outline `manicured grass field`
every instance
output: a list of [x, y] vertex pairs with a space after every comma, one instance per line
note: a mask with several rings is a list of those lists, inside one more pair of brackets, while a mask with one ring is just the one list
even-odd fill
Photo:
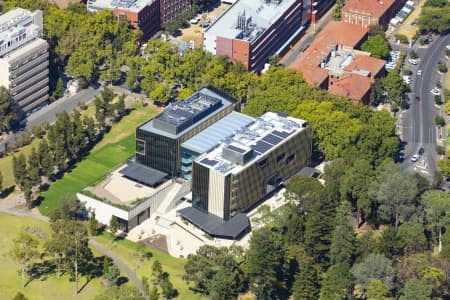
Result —
[[145, 248], [152, 253], [152, 257], [148, 260], [141, 261], [136, 254], [138, 245], [128, 240], [118, 240], [112, 244], [112, 236], [108, 233], [104, 233], [104, 234], [94, 238], [100, 243], [112, 251], [133, 270], [140, 279], [144, 276], [148, 277], [150, 280], [150, 286], [152, 281], [152, 265], [155, 260], [159, 260], [162, 266], [164, 272], [168, 272], [170, 275], [169, 279], [177, 290], [179, 294], [176, 299], [191, 300], [204, 299], [205, 297], [192, 292], [186, 282], [181, 278], [184, 273], [184, 264], [186, 263], [186, 259], [175, 258], [167, 254], [151, 248]]
[[[18, 291], [22, 292], [28, 299], [38, 300], [59, 299], [81, 299], [92, 300], [97, 294], [101, 293], [104, 289], [101, 285], [99, 279], [94, 279], [88, 283], [78, 296], [73, 296], [74, 286], [74, 282], [70, 282], [68, 276], [63, 276], [58, 278], [54, 275], [50, 275], [44, 280], [34, 280], [28, 284], [25, 288], [22, 288], [22, 283], [20, 275], [17, 271], [17, 265], [9, 256], [13, 241], [19, 233], [27, 226], [36, 227], [49, 234], [50, 229], [48, 224], [30, 217], [19, 217], [6, 214], [0, 213], [0, 220], [2, 225], [0, 227], [0, 299], [12, 299]], [[85, 282], [86, 278], [81, 278], [80, 283], [80, 288]], [[99, 254], [94, 252], [94, 256]], [[41, 246], [43, 242], [41, 239]]]
[[135, 150], [135, 136], [134, 134], [136, 126], [157, 114], [159, 110], [152, 106], [145, 106], [140, 105], [134, 107], [134, 110], [127, 116], [122, 119], [119, 123], [114, 125], [109, 133], [107, 133], [102, 141], [94, 147], [89, 155], [75, 166], [69, 173], [65, 174], [63, 178], [51, 184], [50, 189], [42, 194], [43, 200], [39, 207], [41, 213], [48, 216], [58, 205], [59, 198], [69, 193], [76, 193], [125, 161], [132, 156]]

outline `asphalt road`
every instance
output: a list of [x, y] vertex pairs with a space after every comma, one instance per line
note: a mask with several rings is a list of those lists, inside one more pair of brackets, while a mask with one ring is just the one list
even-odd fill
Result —
[[[416, 66], [406, 63], [404, 67], [413, 70], [413, 82], [409, 96], [410, 102], [410, 108], [401, 114], [402, 123], [403, 141], [406, 142], [404, 153], [404, 163], [407, 168], [420, 172], [430, 178], [432, 178], [436, 169], [436, 147], [437, 137], [435, 121], [435, 116], [439, 114], [440, 108], [436, 107], [434, 97], [429, 91], [435, 86], [440, 77], [437, 71], [437, 65], [439, 61], [443, 59], [445, 46], [450, 43], [450, 36], [448, 35], [436, 39], [434, 43], [428, 48], [420, 48], [416, 50], [420, 58], [420, 63]], [[422, 146], [425, 151], [423, 158], [418, 162], [414, 163], [410, 160], [413, 155], [417, 153]], [[422, 70], [422, 76], [417, 76], [417, 70]], [[416, 96], [420, 97], [420, 101], [416, 101]]]
[[[56, 114], [60, 112], [65, 111], [70, 112], [77, 108], [79, 102], [91, 102], [94, 98], [100, 94], [101, 90], [100, 88], [95, 89], [90, 87], [90, 88], [82, 90], [78, 93], [70, 97], [63, 97], [28, 116], [22, 123], [26, 130], [31, 130], [34, 126], [39, 125], [45, 122], [53, 123], [57, 119]], [[3, 139], [0, 143], [0, 151], [4, 151], [4, 146], [6, 142], [10, 143], [14, 143], [16, 132]]]

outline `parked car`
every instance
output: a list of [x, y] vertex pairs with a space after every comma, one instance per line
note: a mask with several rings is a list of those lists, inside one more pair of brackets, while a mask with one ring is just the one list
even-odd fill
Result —
[[425, 151], [423, 147], [421, 147], [418, 152], [418, 155], [421, 156], [423, 155]]
[[413, 162], [417, 162], [419, 158], [419, 155], [415, 154], [417, 155], [413, 155], [411, 158], [412, 163]]
[[413, 65], [417, 65], [418, 63], [419, 62], [415, 59], [410, 59], [407, 61]]
[[433, 95], [437, 96], [441, 95], [440, 90], [436, 88], [434, 88], [430, 91]]
[[190, 20], [190, 23], [192, 24], [196, 24], [202, 19], [198, 16], [196, 16]]

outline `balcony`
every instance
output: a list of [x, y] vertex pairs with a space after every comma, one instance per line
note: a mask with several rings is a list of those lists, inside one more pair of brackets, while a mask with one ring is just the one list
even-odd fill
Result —
[[42, 96], [41, 97], [34, 100], [31, 103], [21, 109], [26, 113], [32, 110], [41, 104], [48, 100], [49, 96], [50, 95], [46, 94]]
[[13, 79], [17, 77], [21, 76], [22, 73], [39, 65], [46, 61], [47, 61], [48, 64], [48, 59], [49, 55], [48, 52], [45, 53], [33, 59], [29, 59], [26, 63], [15, 69], [11, 69], [10, 72], [10, 77]]
[[44, 95], [42, 94], [48, 93], [49, 89], [48, 85], [46, 86], [40, 90], [37, 91], [31, 94], [25, 98], [18, 101], [16, 99], [12, 99], [21, 107], [25, 107], [36, 100], [36, 99], [41, 97]]
[[48, 86], [49, 79], [47, 78], [42, 79], [44, 80], [39, 81], [17, 94], [16, 95], [12, 94], [12, 96], [17, 102], [17, 100], [20, 101], [19, 99], [25, 98], [27, 96], [40, 88], [45, 87], [43, 86]]
[[16, 84], [19, 82], [26, 80], [31, 77], [41, 72], [42, 72], [48, 68], [49, 64], [48, 60], [46, 61], [41, 63], [34, 66], [33, 67], [33, 68], [28, 71], [25, 72], [16, 77], [10, 76], [12, 84]]
[[46, 70], [41, 71], [40, 70], [36, 76], [30, 76], [30, 78], [24, 81], [12, 84], [11, 83], [10, 90], [11, 95], [13, 95], [19, 93], [25, 89], [33, 84], [38, 83], [38, 82], [43, 80], [47, 77], [49, 73], [48, 69], [44, 69]]

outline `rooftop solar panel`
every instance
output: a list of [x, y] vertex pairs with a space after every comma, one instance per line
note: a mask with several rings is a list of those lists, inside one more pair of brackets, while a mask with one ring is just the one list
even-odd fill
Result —
[[266, 152], [273, 147], [271, 145], [267, 143], [262, 141], [258, 141], [252, 148], [253, 149], [261, 154], [265, 153]]
[[284, 138], [288, 137], [291, 133], [284, 131], [280, 131], [274, 130], [272, 133], [277, 136]]
[[282, 141], [283, 139], [275, 135], [271, 134], [268, 134], [270, 135], [265, 136], [262, 140], [273, 145], [276, 145]]
[[228, 145], [227, 148], [233, 151], [240, 153], [245, 153], [245, 150], [238, 147], [232, 145]]
[[215, 160], [209, 160], [208, 158], [204, 158], [204, 159], [200, 161], [202, 163], [209, 166], [213, 166], [217, 164], [219, 162]]

